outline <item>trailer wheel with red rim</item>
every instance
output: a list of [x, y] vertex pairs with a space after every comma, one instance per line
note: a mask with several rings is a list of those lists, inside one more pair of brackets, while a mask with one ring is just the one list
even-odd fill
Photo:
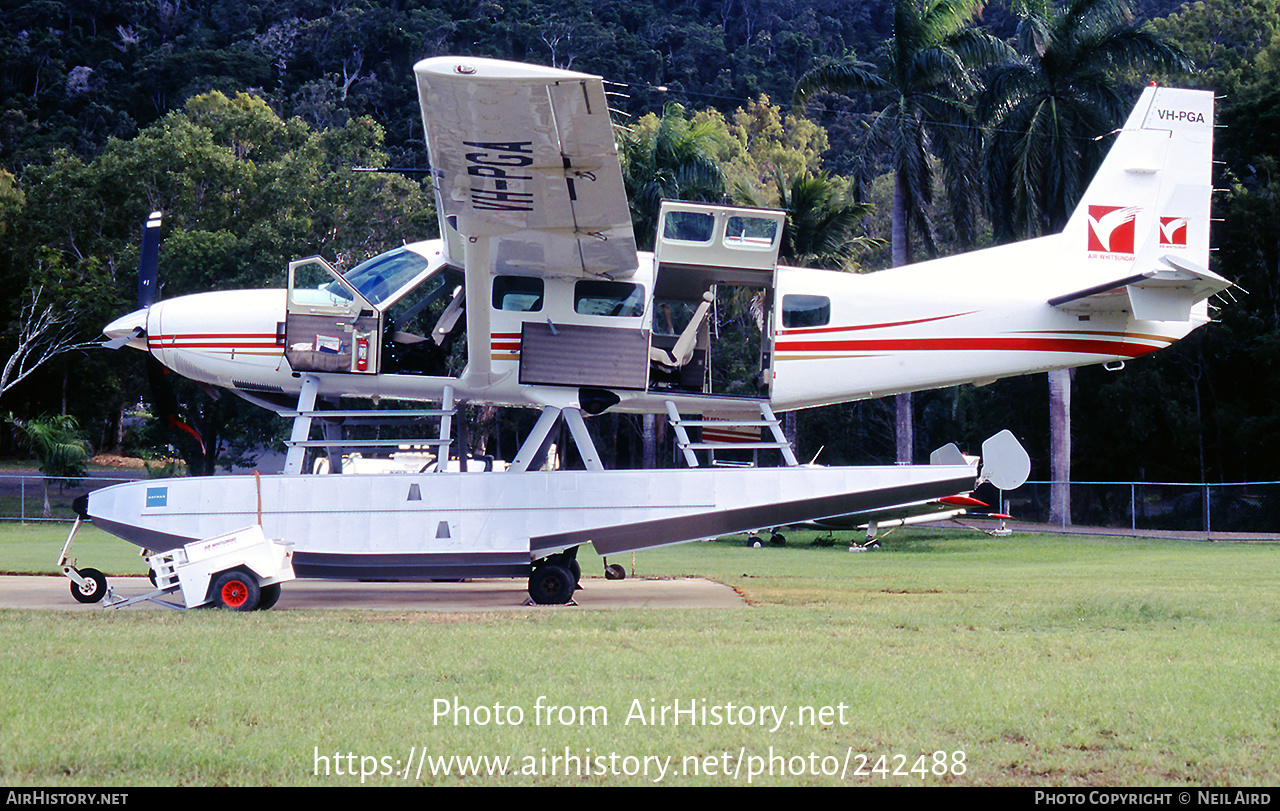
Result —
[[213, 591], [213, 601], [218, 607], [236, 611], [251, 611], [257, 608], [261, 595], [261, 590], [256, 578], [252, 575], [238, 570], [222, 573], [215, 581]]

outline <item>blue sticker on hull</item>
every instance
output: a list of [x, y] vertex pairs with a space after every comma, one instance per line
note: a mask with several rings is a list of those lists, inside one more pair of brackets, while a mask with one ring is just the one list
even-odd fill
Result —
[[149, 508], [154, 507], [167, 507], [167, 487], [148, 487], [146, 490], [146, 499], [145, 506]]

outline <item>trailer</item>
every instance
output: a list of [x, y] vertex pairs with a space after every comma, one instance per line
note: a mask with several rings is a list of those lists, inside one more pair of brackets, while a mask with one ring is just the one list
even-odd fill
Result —
[[[120, 608], [146, 601], [176, 609], [187, 609], [210, 605], [236, 611], [266, 610], [279, 600], [282, 583], [295, 579], [292, 544], [266, 537], [261, 526], [256, 524], [185, 544], [147, 557], [154, 591], [131, 598], [116, 596], [101, 571], [92, 568], [78, 569], [69, 554], [82, 520], [78, 516], [59, 559], [58, 566], [71, 582], [71, 595], [79, 602], [87, 604], [101, 602], [104, 607]], [[175, 594], [181, 599], [181, 604], [162, 598]]]

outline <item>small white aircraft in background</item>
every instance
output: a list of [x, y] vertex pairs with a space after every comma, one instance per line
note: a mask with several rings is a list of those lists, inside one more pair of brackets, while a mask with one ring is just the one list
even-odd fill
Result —
[[[463, 57], [440, 57], [415, 65], [442, 239], [408, 244], [340, 273], [318, 256], [290, 263], [286, 289], [206, 293], [153, 302], [107, 326], [108, 346], [136, 346], [179, 375], [232, 391], [295, 420], [284, 476], [220, 477], [120, 485], [91, 493], [85, 511], [98, 525], [141, 546], [161, 551], [249, 524], [258, 501], [266, 534], [295, 543], [298, 576], [417, 578], [530, 574], [530, 591], [539, 602], [565, 602], [574, 592], [576, 547], [590, 541], [601, 555], [735, 532], [922, 503], [973, 490], [978, 473], [958, 452], [933, 465], [843, 468], [798, 465], [773, 412], [1083, 365], [1121, 362], [1167, 346], [1209, 321], [1207, 299], [1231, 285], [1208, 269], [1213, 95], [1202, 91], [1147, 87], [1063, 234], [874, 273], [853, 274], [777, 266], [784, 211], [664, 201], [654, 253], [637, 252], [602, 83], [598, 77], [556, 69]], [[437, 402], [441, 408], [407, 413], [442, 417], [436, 455], [447, 460], [451, 416], [459, 403], [537, 407], [543, 414], [505, 473], [482, 476], [446, 473], [299, 477], [308, 447], [362, 448], [338, 436], [337, 422], [385, 416], [385, 412], [322, 410], [342, 396]], [[779, 449], [788, 465], [780, 468], [604, 471], [583, 418], [608, 411], [667, 414], [691, 468], [715, 429], [764, 432], [750, 447]], [[534, 472], [560, 419], [567, 423], [587, 471]], [[713, 312], [745, 300], [758, 312], [757, 329], [734, 333], [712, 330]], [[997, 452], [983, 473], [1013, 482], [1025, 459]], [[757, 358], [751, 380], [729, 379], [720, 361], [731, 353]], [[309, 439], [313, 420], [325, 427], [326, 440]]]

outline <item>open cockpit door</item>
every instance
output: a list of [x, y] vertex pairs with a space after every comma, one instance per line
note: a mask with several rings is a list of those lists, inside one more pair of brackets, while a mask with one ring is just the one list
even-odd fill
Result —
[[285, 329], [285, 357], [294, 371], [339, 372], [366, 374], [377, 374], [380, 344], [378, 311], [321, 257], [311, 257], [290, 263]]
[[773, 339], [771, 325], [777, 258], [785, 221], [784, 211], [672, 201], [662, 201], [655, 247], [656, 273], [650, 353], [653, 369], [649, 389], [763, 399], [769, 396]]

